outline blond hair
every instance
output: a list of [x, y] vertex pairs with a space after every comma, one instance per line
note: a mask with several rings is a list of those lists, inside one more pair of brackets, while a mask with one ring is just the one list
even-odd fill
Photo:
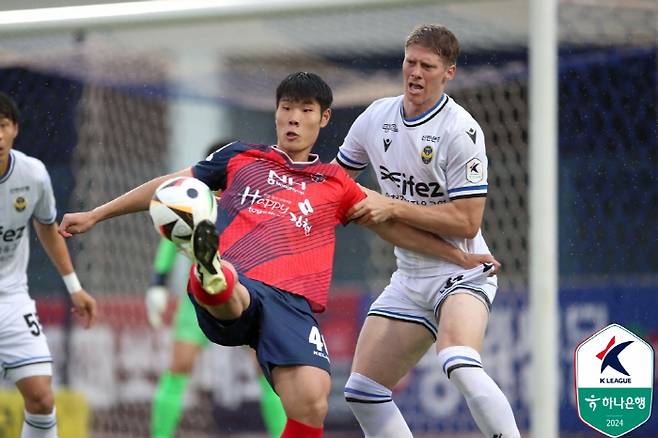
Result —
[[449, 65], [456, 64], [457, 58], [459, 54], [459, 42], [455, 35], [450, 30], [444, 26], [436, 25], [419, 25], [409, 34], [405, 42], [405, 49], [411, 46], [417, 44], [433, 51], [438, 55]]

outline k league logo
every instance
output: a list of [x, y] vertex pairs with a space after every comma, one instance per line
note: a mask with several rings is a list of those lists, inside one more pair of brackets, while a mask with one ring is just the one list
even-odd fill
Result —
[[[619, 357], [620, 353], [627, 347], [635, 341], [626, 341], [615, 345], [615, 336], [612, 337], [603, 351], [600, 352], [595, 356], [602, 361], [601, 368], [601, 374], [608, 367], [610, 367], [622, 374], [631, 377], [629, 374], [621, 363]], [[631, 383], [630, 378], [628, 380], [620, 383]], [[600, 383], [604, 383], [604, 379], [600, 378]], [[611, 383], [617, 383], [616, 381]]]
[[617, 324], [611, 324], [580, 343], [574, 353], [574, 368], [577, 406], [579, 416], [584, 423], [596, 430], [610, 437], [619, 437], [637, 428], [649, 419], [651, 413], [654, 377], [654, 352], [651, 346], [642, 339], [627, 329]]

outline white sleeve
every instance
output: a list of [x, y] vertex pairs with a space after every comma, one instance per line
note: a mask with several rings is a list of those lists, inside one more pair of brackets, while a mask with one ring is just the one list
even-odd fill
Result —
[[37, 179], [37, 185], [39, 197], [33, 213], [35, 219], [44, 224], [53, 224], [56, 220], [56, 203], [50, 177], [43, 163], [37, 162], [35, 172]]
[[487, 169], [488, 163], [485, 147], [484, 135], [479, 125], [472, 118], [468, 123], [459, 124], [449, 145], [446, 164], [446, 174], [448, 195], [451, 200], [462, 198], [486, 196], [488, 187], [487, 180], [488, 173]]
[[359, 115], [352, 125], [343, 143], [339, 148], [336, 158], [337, 162], [342, 166], [347, 169], [360, 171], [366, 168], [369, 164], [369, 160], [365, 144], [367, 137], [368, 118], [367, 114], [370, 109], [370, 107]]

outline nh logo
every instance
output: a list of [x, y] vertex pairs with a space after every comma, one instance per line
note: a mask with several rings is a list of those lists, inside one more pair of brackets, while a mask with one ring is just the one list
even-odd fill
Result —
[[270, 170], [268, 177], [268, 184], [275, 185], [292, 188], [297, 184], [303, 192], [306, 188], [306, 182], [303, 181], [299, 183], [295, 183], [294, 179], [290, 176], [285, 175], [279, 176], [274, 170]]

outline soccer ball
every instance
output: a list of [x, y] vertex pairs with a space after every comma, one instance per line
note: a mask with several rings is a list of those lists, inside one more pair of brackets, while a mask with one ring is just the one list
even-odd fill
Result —
[[154, 225], [159, 234], [172, 242], [189, 254], [191, 247], [190, 242], [194, 226], [201, 221], [206, 219], [215, 222], [217, 217], [217, 205], [215, 196], [208, 186], [198, 179], [190, 177], [175, 177], [164, 182], [157, 188], [150, 203], [149, 211]]

